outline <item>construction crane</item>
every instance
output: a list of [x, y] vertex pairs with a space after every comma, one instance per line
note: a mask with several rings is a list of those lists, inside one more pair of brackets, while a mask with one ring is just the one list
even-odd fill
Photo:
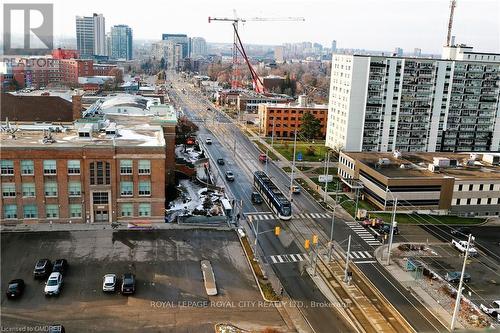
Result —
[[232, 69], [231, 87], [234, 89], [239, 89], [242, 85], [240, 79], [239, 65], [240, 63], [239, 58], [240, 54], [243, 58], [250, 72], [252, 79], [255, 91], [261, 93], [265, 91], [262, 81], [251, 64], [241, 41], [238, 30], [238, 26], [241, 21], [243, 23], [251, 21], [256, 21], [260, 22], [267, 21], [305, 21], [304, 17], [301, 17], [266, 18], [256, 17], [246, 19], [237, 17], [235, 12], [235, 18], [225, 18], [209, 17], [207, 22], [217, 21], [232, 22], [233, 30]]
[[450, 13], [448, 25], [447, 37], [446, 42], [446, 46], [452, 46], [450, 45], [451, 41], [451, 35], [453, 23], [454, 12], [456, 5], [456, 0], [451, 0], [450, 5]]

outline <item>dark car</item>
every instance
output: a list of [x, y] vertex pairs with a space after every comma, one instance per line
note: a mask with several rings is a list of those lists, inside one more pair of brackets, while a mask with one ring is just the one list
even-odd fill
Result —
[[[385, 224], [380, 224], [379, 227], [378, 231], [381, 233], [385, 234], [389, 234], [390, 233], [391, 225], [389, 224], [383, 223]], [[394, 235], [399, 235], [399, 230], [398, 226], [395, 226], [393, 232]]]
[[467, 227], [457, 227], [459, 228], [452, 229], [451, 232], [452, 235], [464, 236], [468, 237], [468, 235], [472, 233], [471, 228]]
[[25, 287], [25, 285], [24, 280], [20, 279], [13, 279], [15, 280], [11, 280], [8, 284], [8, 287], [6, 293], [7, 298], [15, 298], [19, 297], [23, 294]]
[[217, 164], [222, 165], [226, 164], [225, 163], [225, 162], [223, 158], [219, 158], [218, 160], [217, 158]]
[[48, 259], [39, 259], [35, 265], [35, 266], [33, 274], [35, 278], [46, 278], [52, 271], [52, 265], [50, 260]]
[[[446, 273], [445, 278], [445, 280], [451, 283], [459, 283], [461, 276], [461, 272], [455, 271], [454, 272], [450, 272]], [[464, 273], [463, 281], [467, 283], [471, 281], [471, 277], [468, 273]]]
[[122, 281], [121, 290], [122, 294], [131, 294], [135, 293], [135, 285], [136, 283], [134, 274], [130, 273], [124, 273], [122, 277]]
[[252, 192], [251, 197], [251, 199], [252, 203], [259, 204], [261, 204], [263, 201], [262, 196], [257, 192]]
[[69, 265], [66, 259], [56, 259], [53, 265], [52, 271], [55, 272], [59, 272], [62, 274], [66, 273], [67, 270]]

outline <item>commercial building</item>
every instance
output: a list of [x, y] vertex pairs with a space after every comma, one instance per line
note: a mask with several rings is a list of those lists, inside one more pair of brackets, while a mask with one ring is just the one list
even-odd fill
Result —
[[321, 122], [321, 127], [320, 131], [317, 135], [317, 138], [324, 138], [326, 131], [327, 118], [328, 110], [327, 105], [314, 105], [307, 104], [305, 96], [299, 96], [299, 102], [295, 104], [260, 104], [258, 107], [259, 125], [260, 127], [259, 132], [264, 134], [266, 136], [272, 136], [274, 126], [274, 137], [293, 137], [296, 130], [300, 130], [302, 123], [302, 117], [308, 112]]
[[132, 40], [133, 42], [132, 33], [132, 29], [125, 25], [116, 25], [111, 28], [111, 51], [110, 58], [117, 59], [132, 60]]
[[172, 40], [163, 40], [152, 44], [152, 48], [151, 53], [154, 58], [160, 61], [164, 58], [166, 69], [176, 69], [180, 66], [182, 58], [183, 46], [180, 44]]
[[207, 54], [207, 46], [206, 41], [204, 38], [200, 37], [195, 37], [191, 38], [191, 57], [202, 56], [208, 55]]
[[162, 34], [162, 40], [166, 41], [170, 41], [176, 44], [177, 44], [181, 45], [182, 49], [181, 54], [181, 59], [184, 58], [190, 57], [190, 41], [186, 34]]
[[103, 56], [107, 55], [106, 52], [105, 23], [105, 19], [103, 15], [94, 13], [93, 16], [76, 16], [76, 30], [77, 48], [81, 58], [91, 58], [95, 55], [99, 56]]
[[[175, 127], [177, 122], [175, 110], [167, 105], [150, 105], [151, 115], [145, 116], [98, 112], [98, 104], [86, 110], [72, 126], [64, 126], [50, 123], [18, 126], [14, 136], [6, 131], [1, 132], [2, 155], [0, 175], [2, 195], [0, 201], [1, 223], [15, 224], [28, 223], [103, 223], [118, 222], [129, 223], [137, 221], [164, 222], [165, 198], [165, 185], [173, 180], [175, 164]], [[52, 113], [58, 113], [58, 109], [52, 109]]]
[[500, 66], [500, 54], [473, 53], [471, 48], [451, 47], [444, 51], [446, 59], [439, 59], [333, 54], [332, 61], [327, 138], [326, 145], [333, 148], [342, 148], [348, 151], [375, 151], [384, 152], [397, 150], [402, 151], [498, 151], [500, 138], [499, 98]]
[[500, 216], [500, 153], [429, 153], [415, 152], [403, 153], [399, 152], [389, 153], [341, 152], [339, 156], [338, 173], [347, 188], [360, 181], [363, 187], [362, 194], [379, 210], [391, 210], [396, 197], [398, 201], [397, 209], [435, 214], [452, 214], [462, 216]]

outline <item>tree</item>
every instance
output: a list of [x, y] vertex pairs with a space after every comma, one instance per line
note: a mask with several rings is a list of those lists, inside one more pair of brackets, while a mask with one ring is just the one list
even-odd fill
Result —
[[302, 118], [302, 123], [300, 128], [300, 132], [305, 138], [309, 140], [314, 138], [318, 136], [318, 132], [319, 134], [321, 129], [321, 124], [320, 120], [313, 116], [310, 112], [305, 112]]
[[116, 68], [112, 68], [109, 73], [110, 76], [114, 76], [114, 80], [115, 86], [119, 85], [119, 84], [123, 83], [123, 73], [121, 69], [114, 67]]

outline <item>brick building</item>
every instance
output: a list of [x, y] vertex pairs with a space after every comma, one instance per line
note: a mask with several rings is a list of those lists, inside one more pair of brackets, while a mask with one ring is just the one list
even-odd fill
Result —
[[71, 49], [63, 49], [59, 48], [52, 51], [52, 58], [55, 59], [78, 59], [79, 57], [79, 53], [77, 50]]
[[318, 138], [324, 138], [326, 134], [326, 130], [328, 115], [328, 109], [326, 105], [308, 105], [301, 95], [297, 104], [262, 104], [258, 105], [258, 110], [260, 133], [266, 136], [272, 136], [273, 124], [274, 122], [274, 135], [277, 137], [293, 137], [295, 130], [300, 130], [302, 122], [302, 118], [305, 113], [310, 113], [316, 118], [320, 120], [321, 128]]
[[[137, 221], [164, 222], [165, 196], [166, 185], [173, 180], [175, 161], [174, 149], [176, 118], [175, 110], [167, 105], [159, 105], [155, 111], [160, 117], [91, 114], [87, 112], [71, 126], [62, 127], [48, 123], [43, 131], [27, 125], [19, 125], [14, 139], [10, 132], [1, 132], [2, 155], [0, 172], [2, 195], [0, 199], [1, 222], [10, 224], [27, 223], [61, 223], [130, 222]], [[49, 133], [48, 127], [57, 129]]]

